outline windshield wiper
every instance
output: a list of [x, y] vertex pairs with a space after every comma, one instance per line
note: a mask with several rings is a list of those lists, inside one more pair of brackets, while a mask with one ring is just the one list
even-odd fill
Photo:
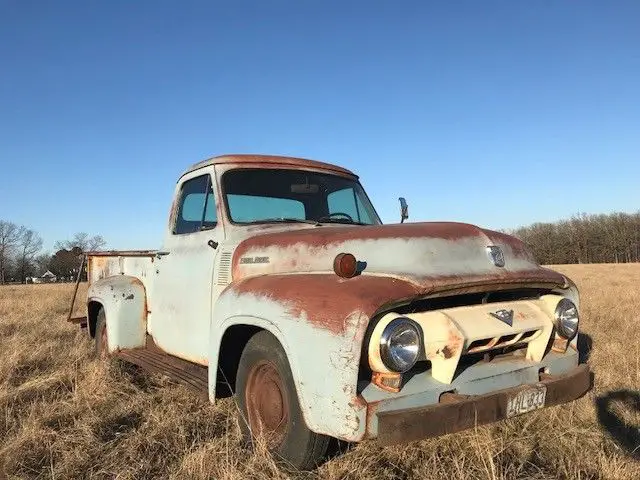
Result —
[[301, 219], [297, 218], [280, 217], [278, 218], [273, 218], [261, 219], [249, 222], [245, 222], [250, 224], [269, 223], [301, 223], [310, 224], [316, 226], [321, 226], [321, 224], [314, 220]]
[[319, 224], [324, 223], [336, 223], [350, 225], [357, 225], [366, 226], [370, 224], [355, 221], [350, 219], [344, 218], [332, 218], [322, 217], [317, 221]]
[[356, 225], [367, 226], [368, 224], [344, 218], [332, 218], [322, 217], [318, 220], [317, 220], [284, 217], [279, 217], [275, 218], [271, 218], [261, 219], [243, 223], [249, 224], [272, 223], [303, 223], [321, 227], [323, 223], [336, 223], [350, 225]]

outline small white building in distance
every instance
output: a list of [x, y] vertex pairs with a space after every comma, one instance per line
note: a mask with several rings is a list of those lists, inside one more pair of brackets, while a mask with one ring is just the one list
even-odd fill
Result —
[[49, 271], [46, 271], [42, 276], [38, 277], [31, 277], [32, 283], [47, 283], [56, 282], [57, 278], [56, 275]]

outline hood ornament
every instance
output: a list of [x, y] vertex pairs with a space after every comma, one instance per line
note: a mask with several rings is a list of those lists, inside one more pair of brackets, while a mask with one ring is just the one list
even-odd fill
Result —
[[506, 324], [511, 327], [513, 326], [513, 316], [514, 312], [513, 310], [509, 310], [501, 309], [502, 310], [498, 310], [495, 312], [490, 312], [490, 315]]
[[486, 248], [487, 254], [489, 258], [496, 267], [505, 267], [505, 260], [504, 255], [502, 249], [498, 246], [487, 246]]

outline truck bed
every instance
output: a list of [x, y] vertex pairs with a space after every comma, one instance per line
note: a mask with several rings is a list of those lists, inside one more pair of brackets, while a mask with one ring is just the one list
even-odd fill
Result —
[[82, 264], [76, 280], [76, 284], [70, 306], [67, 321], [78, 324], [86, 328], [87, 316], [73, 317], [73, 313], [80, 281], [82, 277], [80, 273], [83, 269], [86, 261], [87, 271], [87, 281], [89, 285], [98, 280], [108, 277], [118, 275], [128, 275], [133, 276], [141, 280], [146, 290], [149, 290], [149, 286], [154, 260], [159, 251], [155, 250], [113, 250], [109, 251], [102, 251], [86, 252], [83, 256]]
[[86, 252], [87, 262], [87, 279], [89, 284], [100, 279], [115, 275], [129, 275], [137, 277], [146, 285], [147, 274], [149, 273], [158, 250], [135, 250], [123, 251], [111, 250], [113, 251]]

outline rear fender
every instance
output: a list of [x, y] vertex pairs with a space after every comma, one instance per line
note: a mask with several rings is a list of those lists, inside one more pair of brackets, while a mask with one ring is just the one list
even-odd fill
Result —
[[147, 309], [146, 292], [143, 284], [138, 278], [125, 275], [106, 277], [96, 281], [89, 286], [88, 295], [88, 302], [99, 302], [105, 311], [109, 353], [117, 350], [144, 347], [146, 343], [147, 319]]

